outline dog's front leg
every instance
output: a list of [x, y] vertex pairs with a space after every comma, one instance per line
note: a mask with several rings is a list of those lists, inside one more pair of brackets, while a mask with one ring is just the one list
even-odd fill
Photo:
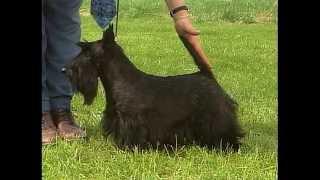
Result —
[[117, 112], [119, 119], [119, 137], [117, 140], [117, 144], [121, 147], [127, 147], [132, 148], [135, 146], [140, 147], [144, 147], [146, 146], [147, 132], [146, 128], [141, 120], [137, 115], [128, 114], [117, 111]]
[[107, 107], [105, 111], [103, 112], [103, 116], [101, 121], [101, 125], [103, 130], [103, 135], [107, 138], [110, 134], [112, 137], [116, 137], [119, 136], [119, 119], [118, 115], [115, 110], [111, 107]]

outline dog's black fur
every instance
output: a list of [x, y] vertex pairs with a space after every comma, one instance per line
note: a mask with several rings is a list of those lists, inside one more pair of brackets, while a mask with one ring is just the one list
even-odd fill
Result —
[[82, 49], [80, 55], [73, 60], [66, 68], [67, 74], [76, 88], [84, 96], [85, 104], [91, 104], [97, 94], [98, 80], [99, 76], [101, 80], [104, 88], [107, 103], [102, 122], [104, 133], [107, 136], [111, 135], [119, 147], [126, 147], [130, 148], [137, 146], [141, 148], [150, 147], [158, 147], [164, 145], [182, 145], [195, 144], [212, 148], [219, 147], [223, 149], [230, 147], [235, 150], [239, 149], [240, 141], [244, 134], [238, 123], [236, 112], [237, 106], [236, 102], [225, 93], [214, 77], [210, 69], [203, 64], [199, 63], [201, 59], [193, 57], [200, 70], [199, 72], [183, 75], [164, 77], [160, 77], [147, 74], [136, 68], [129, 60], [121, 48], [115, 41], [112, 24], [104, 33], [102, 39], [94, 42], [80, 42], [79, 45]]

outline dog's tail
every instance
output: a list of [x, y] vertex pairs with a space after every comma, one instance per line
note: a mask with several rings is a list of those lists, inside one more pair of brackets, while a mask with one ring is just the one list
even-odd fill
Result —
[[200, 45], [194, 41], [189, 41], [185, 38], [181, 36], [179, 36], [180, 39], [183, 43], [192, 57], [195, 63], [198, 67], [201, 73], [202, 73], [210, 78], [212, 78], [214, 77], [211, 69], [211, 66], [207, 57], [203, 51]]

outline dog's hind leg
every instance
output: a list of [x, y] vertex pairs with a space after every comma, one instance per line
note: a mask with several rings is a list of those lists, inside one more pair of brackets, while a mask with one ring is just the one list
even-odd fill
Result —
[[243, 136], [244, 135], [239, 125], [234, 116], [234, 114], [222, 114], [216, 113], [212, 114], [208, 113], [203, 116], [202, 115], [201, 124], [199, 124], [197, 134], [198, 140], [202, 146], [203, 145], [207, 146], [210, 148], [219, 148], [223, 150], [232, 149], [237, 151], [239, 149], [240, 143], [239, 141]]

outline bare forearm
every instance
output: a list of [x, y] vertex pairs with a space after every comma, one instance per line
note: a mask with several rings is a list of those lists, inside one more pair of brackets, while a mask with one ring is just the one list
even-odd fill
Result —
[[185, 5], [185, 4], [184, 0], [165, 0], [169, 10], [170, 11], [177, 7], [184, 5]]
[[[185, 0], [165, 0], [166, 3], [169, 11], [171, 12], [178, 7], [184, 6], [186, 5], [184, 1]], [[179, 11], [174, 13], [173, 16], [173, 20], [176, 21], [182, 17], [184, 17], [188, 16], [188, 11], [186, 10], [179, 10]]]
[[[165, 0], [169, 10], [171, 13], [173, 17], [174, 22], [176, 31], [180, 37], [184, 42], [184, 44], [190, 48], [189, 51], [192, 55], [192, 56], [196, 57], [196, 61], [201, 64], [208, 69], [212, 68], [211, 67], [211, 66], [208, 59], [201, 46], [198, 35], [199, 35], [199, 31], [195, 29], [192, 25], [192, 23], [188, 15], [188, 11], [184, 8], [180, 9], [177, 12], [177, 7], [186, 6], [184, 0]], [[171, 11], [176, 10], [175, 14]]]

